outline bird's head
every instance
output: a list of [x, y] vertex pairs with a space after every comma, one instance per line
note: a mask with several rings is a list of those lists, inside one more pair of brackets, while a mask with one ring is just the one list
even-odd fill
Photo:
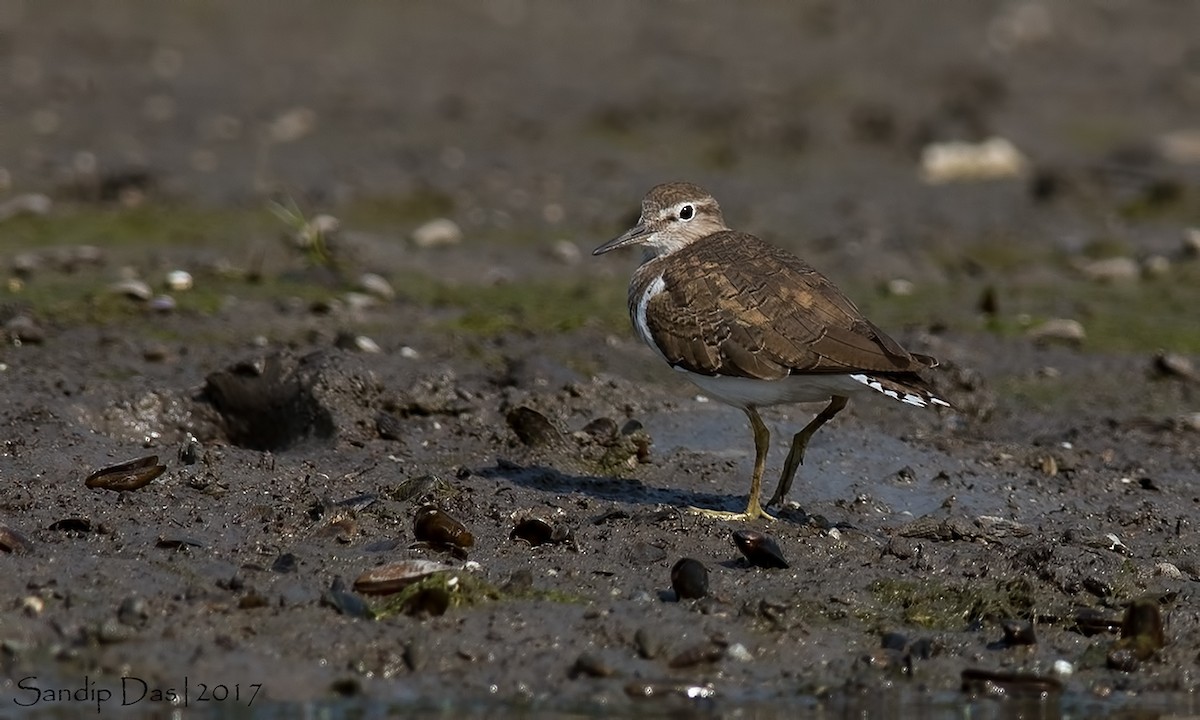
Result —
[[643, 198], [641, 215], [636, 224], [620, 236], [605, 243], [593, 251], [593, 255], [598, 255], [620, 248], [635, 245], [644, 246], [648, 258], [670, 254], [706, 236], [727, 229], [717, 202], [707, 191], [691, 183], [675, 182], [657, 185]]

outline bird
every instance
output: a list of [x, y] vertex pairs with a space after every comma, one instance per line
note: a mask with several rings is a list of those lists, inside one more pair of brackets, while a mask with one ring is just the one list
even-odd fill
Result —
[[774, 519], [759, 500], [771, 434], [758, 411], [762, 407], [803, 402], [827, 402], [826, 406], [793, 437], [777, 486], [765, 507], [784, 504], [812, 436], [843, 409], [852, 395], [877, 394], [915, 407], [949, 406], [918, 373], [939, 365], [932, 356], [910, 352], [872, 323], [842, 291], [804, 260], [753, 235], [728, 228], [716, 199], [704, 189], [689, 182], [670, 182], [654, 186], [642, 199], [641, 215], [632, 228], [594, 249], [593, 256], [637, 245], [645, 253], [629, 284], [628, 307], [635, 334], [671, 366], [711, 397], [742, 410], [748, 418], [756, 449], [748, 501], [744, 513], [692, 508], [706, 516], [730, 520]]

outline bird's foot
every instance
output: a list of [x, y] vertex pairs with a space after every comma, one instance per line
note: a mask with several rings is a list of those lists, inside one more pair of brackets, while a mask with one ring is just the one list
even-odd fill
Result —
[[761, 508], [758, 503], [753, 503], [743, 512], [722, 511], [688, 506], [688, 511], [713, 519], [738, 522], [755, 520], [760, 518], [769, 521], [777, 519]]

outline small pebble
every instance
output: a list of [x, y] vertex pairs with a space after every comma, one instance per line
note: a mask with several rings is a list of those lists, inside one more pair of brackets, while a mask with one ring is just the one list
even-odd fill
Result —
[[153, 291], [149, 285], [143, 281], [136, 279], [127, 279], [116, 282], [109, 286], [110, 292], [133, 299], [144, 301], [150, 300], [153, 296]]
[[1170, 272], [1171, 266], [1171, 261], [1166, 257], [1162, 255], [1151, 255], [1143, 260], [1142, 267], [1145, 275], [1149, 277], [1161, 277], [1166, 275]]
[[186, 271], [182, 270], [175, 270], [168, 273], [166, 277], [166, 285], [170, 290], [178, 292], [192, 289], [194, 281], [192, 275]]
[[1103, 283], [1128, 283], [1137, 281], [1142, 273], [1138, 264], [1134, 259], [1126, 257], [1114, 257], [1086, 262], [1080, 265], [1080, 270], [1086, 278], [1094, 282]]
[[958, 141], [931, 143], [922, 149], [919, 172], [921, 179], [930, 184], [998, 179], [1016, 177], [1024, 174], [1029, 165], [1028, 161], [1012, 142], [1004, 138], [992, 137], [978, 143]]
[[1200, 257], [1200, 227], [1194, 227], [1185, 229], [1182, 244], [1183, 253], [1186, 257], [1193, 258]]
[[390, 283], [383, 276], [373, 273], [365, 273], [358, 278], [358, 285], [361, 290], [374, 296], [387, 301], [394, 300], [396, 296], [396, 292]]
[[753, 654], [742, 643], [733, 643], [726, 650], [726, 655], [731, 659], [740, 662], [751, 662], [754, 658]]
[[460, 244], [463, 239], [463, 234], [459, 225], [450, 219], [440, 218], [428, 222], [414, 230], [411, 237], [414, 245], [423, 249], [452, 246]]
[[549, 252], [552, 257], [567, 266], [574, 266], [579, 264], [583, 258], [582, 252], [576, 244], [567, 240], [559, 240], [552, 245]]
[[1061, 342], [1068, 344], [1080, 344], [1086, 339], [1086, 332], [1082, 324], [1078, 320], [1062, 318], [1051, 318], [1028, 330], [1026, 335], [1037, 343]]

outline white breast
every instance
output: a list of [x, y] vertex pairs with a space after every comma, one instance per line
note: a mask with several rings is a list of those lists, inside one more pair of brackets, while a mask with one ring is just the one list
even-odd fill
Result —
[[638, 335], [644, 342], [658, 353], [665, 360], [667, 359], [655, 343], [648, 327], [647, 320], [647, 308], [652, 298], [665, 290], [666, 285], [661, 273], [649, 283], [639, 298], [632, 315], [633, 324]]

